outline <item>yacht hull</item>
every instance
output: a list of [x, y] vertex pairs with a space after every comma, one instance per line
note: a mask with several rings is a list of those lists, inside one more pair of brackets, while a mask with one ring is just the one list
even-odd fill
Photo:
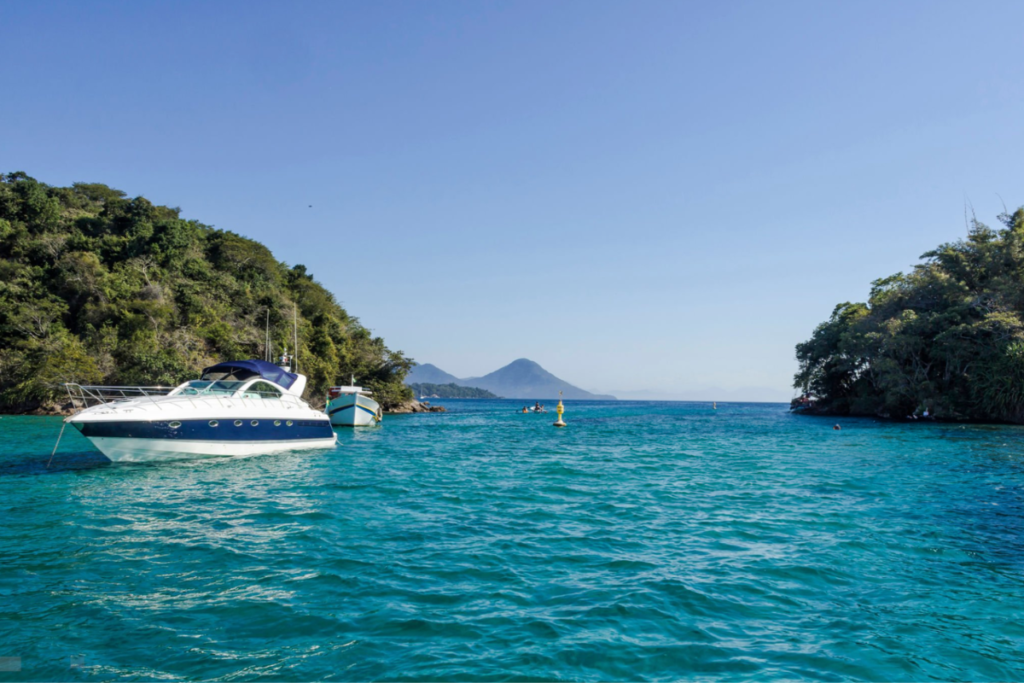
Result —
[[334, 448], [335, 438], [323, 439], [276, 441], [199, 441], [104, 437], [94, 437], [89, 440], [108, 459], [115, 462], [147, 462], [216, 457], [235, 457], [259, 455], [289, 450], [323, 448]]
[[334, 447], [337, 438], [328, 420], [236, 419], [209, 420], [104, 420], [82, 421], [71, 420], [72, 424], [110, 460], [137, 462], [203, 457], [248, 456], [287, 450]]

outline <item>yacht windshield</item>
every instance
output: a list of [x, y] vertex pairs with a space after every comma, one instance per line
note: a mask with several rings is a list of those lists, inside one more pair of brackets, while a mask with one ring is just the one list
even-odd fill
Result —
[[224, 380], [218, 381], [196, 380], [188, 383], [188, 385], [181, 390], [178, 395], [187, 396], [216, 394], [221, 395], [232, 395], [245, 383], [242, 381], [232, 381]]
[[257, 372], [243, 368], [237, 368], [231, 367], [224, 370], [207, 372], [202, 375], [201, 380], [222, 381], [228, 381], [232, 380], [243, 381], [259, 376]]
[[252, 384], [243, 394], [243, 398], [262, 399], [279, 399], [281, 396], [281, 391], [267, 382], [259, 381]]

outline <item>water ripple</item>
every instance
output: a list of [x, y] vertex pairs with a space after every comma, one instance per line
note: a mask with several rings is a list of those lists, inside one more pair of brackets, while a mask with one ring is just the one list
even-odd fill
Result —
[[4, 417], [0, 438], [0, 656], [21, 656], [22, 672], [0, 672], [0, 680], [520, 680], [637, 680], [774, 678], [827, 680], [1024, 679], [1024, 628], [1016, 614], [1024, 596], [1024, 429], [845, 420], [840, 433], [823, 421], [789, 416], [781, 406], [648, 403], [571, 403], [567, 430], [554, 430], [546, 417], [514, 414], [512, 402], [451, 402], [449, 414], [388, 417], [383, 428], [343, 432], [337, 449], [189, 463], [109, 465], [76, 434], [68, 434], [51, 468], [46, 466], [60, 420]]

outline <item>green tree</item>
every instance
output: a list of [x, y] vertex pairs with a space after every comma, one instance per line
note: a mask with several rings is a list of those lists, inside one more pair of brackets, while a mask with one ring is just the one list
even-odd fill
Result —
[[306, 398], [321, 403], [328, 387], [355, 375], [375, 392], [386, 408], [412, 397], [403, 380], [413, 362], [370, 334], [303, 266], [290, 267], [278, 261], [263, 244], [180, 217], [179, 209], [155, 205], [142, 197], [130, 199], [121, 191], [98, 183], [76, 183], [70, 187], [50, 187], [20, 171], [0, 176], [0, 412], [46, 411], [62, 401], [61, 382], [171, 385], [197, 376], [202, 368], [222, 360], [265, 356], [265, 324], [269, 313], [273, 350], [292, 349], [292, 316], [298, 312], [300, 370], [308, 375]]
[[832, 413], [901, 417], [925, 410], [944, 419], [1024, 422], [1024, 208], [999, 217], [1003, 227], [995, 230], [975, 220], [966, 239], [946, 244], [926, 253], [910, 274], [900, 274], [874, 281], [867, 303], [838, 305], [829, 321], [819, 325], [809, 340], [795, 347], [799, 368], [793, 385], [817, 395], [820, 409]]

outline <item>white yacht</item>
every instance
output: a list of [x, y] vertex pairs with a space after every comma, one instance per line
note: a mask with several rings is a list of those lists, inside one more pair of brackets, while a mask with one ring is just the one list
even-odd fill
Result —
[[330, 419], [331, 424], [335, 426], [369, 426], [379, 424], [382, 419], [382, 411], [380, 406], [371, 396], [372, 392], [356, 385], [353, 377], [352, 386], [336, 386], [329, 389], [327, 399], [326, 412]]
[[200, 379], [187, 382], [173, 389], [154, 387], [106, 387], [66, 385], [75, 405], [84, 404], [86, 408], [66, 419], [112, 461], [145, 461], [214, 456], [240, 456], [303, 448], [329, 448], [335, 445], [337, 437], [327, 416], [309, 406], [301, 397], [307, 378], [261, 359], [219, 363], [205, 369]]

